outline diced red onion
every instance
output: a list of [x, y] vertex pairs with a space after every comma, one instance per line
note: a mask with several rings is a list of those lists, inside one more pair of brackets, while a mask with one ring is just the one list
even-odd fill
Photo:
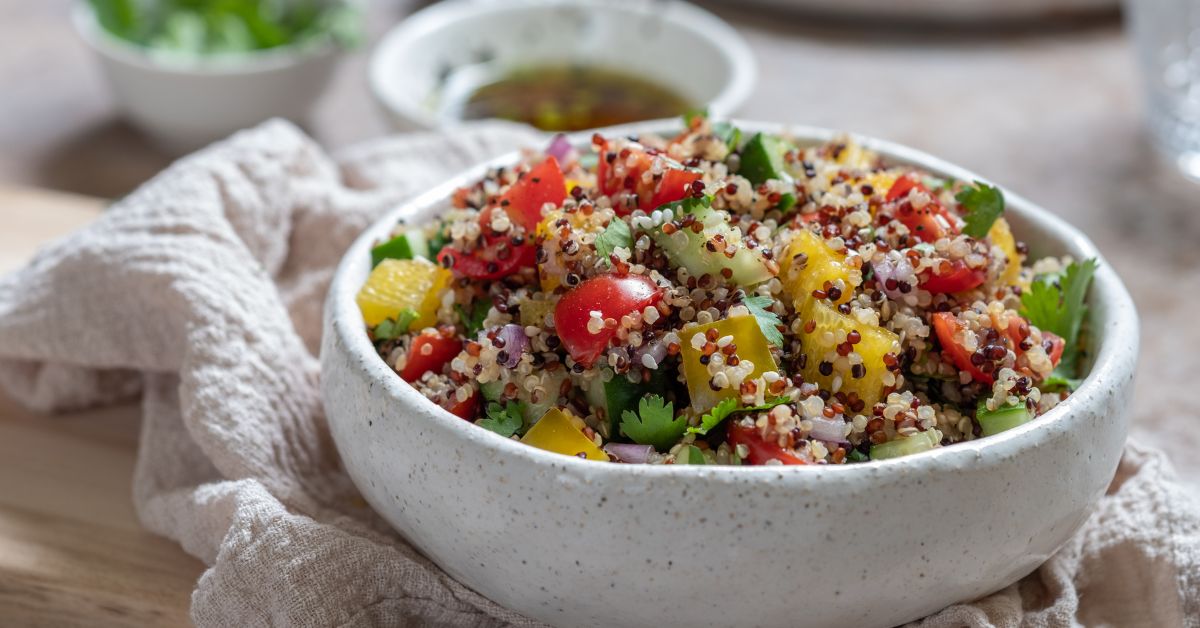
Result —
[[610, 442], [603, 446], [604, 451], [614, 458], [619, 462], [642, 464], [648, 461], [650, 456], [654, 451], [653, 446], [624, 443], [614, 443]]
[[667, 355], [667, 345], [660, 340], [656, 340], [643, 345], [634, 351], [634, 359], [636, 364], [640, 366], [645, 366], [645, 364], [643, 356], [648, 355], [651, 357], [656, 365], [661, 365]]
[[810, 433], [810, 437], [818, 440], [835, 443], [846, 443], [848, 442], [844, 435], [845, 429], [845, 422], [837, 419], [828, 419], [820, 417], [810, 419], [813, 426]]
[[874, 272], [875, 280], [879, 290], [883, 292], [890, 298], [896, 300], [900, 299], [905, 295], [898, 288], [888, 289], [886, 285], [887, 280], [892, 279], [899, 283], [903, 281], [908, 282], [914, 275], [914, 269], [906, 257], [902, 255], [893, 256], [889, 254], [884, 256], [880, 261], [873, 263], [872, 267]]
[[561, 165], [565, 163], [568, 157], [573, 151], [573, 147], [565, 135], [561, 133], [554, 136], [545, 151], [546, 155], [554, 157]]
[[513, 324], [506, 324], [500, 328], [496, 336], [504, 341], [503, 350], [508, 358], [500, 364], [506, 368], [514, 368], [518, 363], [522, 354], [528, 350], [529, 346], [529, 340], [525, 333], [524, 329], [521, 325]]

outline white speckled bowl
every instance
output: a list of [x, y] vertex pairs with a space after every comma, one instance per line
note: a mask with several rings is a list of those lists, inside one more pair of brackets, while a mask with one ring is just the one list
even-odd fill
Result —
[[[482, 175], [482, 165], [404, 205], [369, 229], [347, 252], [327, 298], [322, 356], [324, 400], [332, 432], [349, 473], [370, 504], [418, 548], [457, 579], [509, 608], [558, 626], [890, 626], [996, 591], [1034, 570], [1077, 530], [1112, 478], [1122, 450], [1138, 343], [1138, 316], [1125, 287], [1103, 258], [1091, 292], [1092, 368], [1083, 386], [1064, 403], [1035, 421], [1002, 434], [909, 457], [844, 466], [758, 467], [639, 466], [590, 462], [528, 447], [473, 426], [435, 406], [401, 380], [374, 354], [353, 297], [370, 269], [369, 247], [401, 218], [424, 221], [446, 207], [451, 190]], [[1057, 217], [1006, 191], [1012, 227], [1035, 255], [1070, 253], [1077, 258], [1100, 257], [1090, 240]], [[864, 144], [892, 159], [961, 179], [976, 179], [974, 174], [903, 146], [861, 137]], [[823, 129], [789, 127], [801, 141], [820, 142], [834, 135]], [[623, 127], [621, 133], [674, 128], [670, 122]], [[741, 123], [744, 129], [780, 130], [768, 125]], [[514, 163], [514, 154], [494, 163]]]

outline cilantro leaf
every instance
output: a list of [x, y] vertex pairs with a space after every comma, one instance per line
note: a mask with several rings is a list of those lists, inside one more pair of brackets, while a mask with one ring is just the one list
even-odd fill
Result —
[[694, 445], [689, 445], [682, 453], [684, 454], [683, 459], [690, 465], [705, 465], [707, 462], [701, 450]]
[[523, 402], [517, 401], [511, 401], [502, 406], [495, 402], [490, 403], [486, 409], [486, 418], [479, 419], [476, 424], [507, 438], [517, 433], [523, 427]]
[[782, 346], [784, 342], [783, 334], [776, 327], [783, 323], [778, 315], [767, 309], [774, 302], [770, 297], [762, 296], [753, 296], [743, 299], [743, 303], [755, 318], [763, 335], [769, 343], [778, 346]]
[[610, 263], [608, 257], [619, 247], [623, 247], [632, 251], [633, 244], [631, 232], [628, 223], [619, 217], [614, 217], [609, 223], [603, 232], [596, 237], [594, 244], [597, 253], [606, 263]]
[[1051, 332], [1063, 338], [1065, 342], [1064, 352], [1056, 372], [1067, 376], [1074, 374], [1080, 331], [1088, 310], [1084, 302], [1090, 282], [1098, 266], [1096, 259], [1090, 259], [1080, 263], [1075, 261], [1067, 267], [1063, 273], [1055, 278], [1034, 281], [1027, 292], [1022, 295], [1020, 314], [1032, 325], [1042, 330]]
[[782, 404], [790, 402], [790, 397], [778, 397], [768, 400], [763, 404], [755, 406], [746, 406], [740, 407], [737, 399], [733, 397], [728, 397], [723, 399], [707, 413], [701, 416], [700, 425], [689, 427], [687, 432], [701, 435], [705, 435], [732, 414], [738, 413], [768, 410]]
[[[1060, 365], [1044, 380], [1037, 387], [1043, 392], [1073, 391], [1077, 389], [1082, 382], [1082, 379], [1074, 378], [1065, 375], [1059, 372], [1065, 370], [1061, 361]], [[1072, 364], [1069, 372], [1075, 370]]]
[[410, 308], [404, 308], [395, 319], [386, 319], [378, 324], [373, 330], [373, 334], [376, 344], [392, 340], [408, 332], [412, 324], [418, 317], [418, 313], [414, 310]]
[[491, 308], [491, 304], [489, 300], [476, 300], [471, 307], [471, 311], [467, 312], [461, 305], [455, 304], [454, 308], [457, 313], [464, 328], [464, 336], [470, 338], [476, 336], [483, 328], [483, 324]]
[[673, 403], [665, 402], [660, 395], [648, 395], [640, 400], [637, 414], [627, 409], [623, 412], [620, 427], [621, 432], [638, 444], [651, 445], [660, 451], [668, 449], [681, 438], [687, 427], [686, 415], [675, 417]]
[[967, 186], [954, 197], [967, 212], [963, 233], [977, 239], [985, 238], [993, 223], [998, 219], [1005, 209], [1005, 203], [1002, 192], [998, 188], [976, 180], [975, 186]]

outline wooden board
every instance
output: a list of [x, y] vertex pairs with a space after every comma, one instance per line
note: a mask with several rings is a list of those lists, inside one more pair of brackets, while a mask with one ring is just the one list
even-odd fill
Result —
[[[191, 591], [204, 566], [172, 542], [143, 530], [137, 522], [130, 497], [141, 411], [134, 404], [53, 417], [34, 415], [0, 394], [0, 625], [7, 627], [34, 626], [114, 626], [187, 625]], [[94, 220], [105, 203], [98, 199], [16, 187], [0, 187], [0, 273], [12, 270], [28, 259], [39, 245]]]

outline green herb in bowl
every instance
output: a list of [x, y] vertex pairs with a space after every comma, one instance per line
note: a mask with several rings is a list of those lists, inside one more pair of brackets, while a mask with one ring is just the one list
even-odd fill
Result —
[[143, 47], [194, 55], [243, 53], [289, 46], [301, 46], [329, 42], [350, 48], [361, 40], [361, 23], [356, 6], [340, 1], [304, 0], [89, 0], [100, 25], [114, 36]]

